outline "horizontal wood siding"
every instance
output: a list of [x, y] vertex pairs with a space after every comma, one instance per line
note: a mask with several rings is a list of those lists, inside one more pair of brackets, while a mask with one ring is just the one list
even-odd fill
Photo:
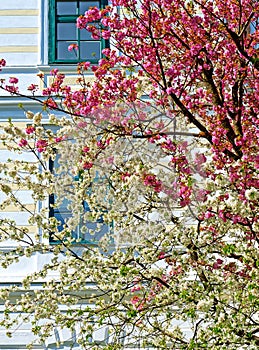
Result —
[[8, 66], [17, 65], [36, 65], [39, 60], [39, 46], [40, 24], [40, 13], [39, 8], [40, 4], [39, 0], [29, 0], [24, 1], [16, 0], [9, 0], [7, 1], [0, 1], [0, 56], [6, 60]]

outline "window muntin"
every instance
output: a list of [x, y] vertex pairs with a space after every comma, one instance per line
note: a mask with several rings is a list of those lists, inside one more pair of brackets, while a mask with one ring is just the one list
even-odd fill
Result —
[[[102, 8], [107, 4], [107, 0], [94, 1], [80, 0], [50, 0], [49, 13], [49, 63], [76, 63], [82, 61], [89, 61], [93, 63], [97, 62], [101, 57], [102, 49], [109, 46], [109, 41], [101, 39], [97, 40], [92, 38], [90, 33], [85, 30], [79, 30], [76, 26], [76, 19], [91, 7], [97, 6], [95, 7]], [[68, 46], [72, 44], [78, 45], [78, 50], [74, 49], [70, 51], [68, 50]]]

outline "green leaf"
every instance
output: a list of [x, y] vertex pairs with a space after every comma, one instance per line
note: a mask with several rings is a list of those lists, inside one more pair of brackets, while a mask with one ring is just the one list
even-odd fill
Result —
[[137, 310], [132, 309], [128, 311], [127, 312], [127, 316], [131, 318], [135, 317], [137, 314]]

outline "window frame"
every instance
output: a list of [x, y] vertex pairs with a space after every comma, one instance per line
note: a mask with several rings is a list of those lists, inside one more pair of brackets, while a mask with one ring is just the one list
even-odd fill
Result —
[[[87, 61], [91, 63], [97, 63], [102, 56], [102, 50], [109, 47], [109, 40], [105, 40], [101, 38], [100, 40], [90, 40], [93, 42], [100, 42], [100, 56], [91, 58], [80, 57], [80, 46], [78, 51], [79, 57], [78, 59], [75, 55], [75, 59], [59, 59], [57, 56], [57, 23], [72, 23], [75, 21], [76, 26], [76, 19], [81, 15], [80, 13], [68, 15], [58, 16], [56, 12], [56, 8], [57, 0], [49, 0], [49, 35], [48, 58], [49, 64], [76, 64], [80, 62], [84, 62]], [[108, 0], [97, 0], [101, 9], [108, 5]], [[80, 44], [80, 29], [76, 29], [78, 33], [78, 37], [76, 41], [71, 42], [71, 44], [75, 43]], [[69, 0], [77, 3], [77, 11], [79, 11], [79, 7], [78, 5], [80, 0]], [[88, 0], [89, 2], [93, 2], [94, 1]]]

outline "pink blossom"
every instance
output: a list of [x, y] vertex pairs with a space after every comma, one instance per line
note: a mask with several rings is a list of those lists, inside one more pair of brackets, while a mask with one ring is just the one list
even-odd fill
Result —
[[196, 196], [196, 200], [199, 201], [203, 202], [207, 200], [207, 196], [209, 193], [210, 192], [203, 189], [198, 189], [195, 194]]
[[127, 181], [127, 177], [128, 179], [131, 175], [131, 174], [127, 172], [121, 175], [122, 182], [123, 181]]
[[105, 159], [106, 163], [111, 164], [113, 164], [114, 160], [114, 156], [111, 156]]
[[32, 85], [28, 86], [27, 90], [34, 92], [35, 91], [38, 89], [38, 86], [34, 84], [30, 84]]
[[170, 87], [166, 89], [167, 94], [169, 95], [174, 92], [174, 89], [171, 87]]
[[183, 197], [187, 196], [189, 194], [190, 188], [186, 185], [182, 185], [179, 191], [179, 195]]
[[18, 144], [20, 147], [23, 147], [27, 146], [28, 142], [26, 139], [21, 139]]
[[217, 145], [221, 142], [220, 141], [219, 137], [215, 136], [212, 136], [212, 142], [216, 145]]
[[140, 298], [137, 296], [133, 296], [130, 301], [131, 301], [132, 304], [135, 305], [139, 303], [140, 302]]
[[179, 204], [180, 204], [181, 207], [184, 207], [190, 204], [190, 198], [185, 198], [187, 199], [181, 199]]
[[87, 146], [85, 146], [82, 151], [84, 153], [86, 153], [90, 151], [90, 148]]
[[14, 94], [18, 93], [18, 87], [16, 87], [13, 85], [6, 85], [5, 88], [5, 90], [11, 93], [12, 94]]
[[172, 268], [169, 273], [171, 276], [175, 276], [180, 275], [183, 271], [182, 267], [179, 265], [175, 267], [172, 267]]
[[219, 210], [218, 214], [219, 218], [220, 218], [224, 221], [222, 222], [226, 222], [226, 216], [223, 210]]
[[35, 131], [35, 127], [31, 126], [28, 126], [25, 130], [25, 131], [28, 135], [33, 133]]
[[175, 141], [174, 143], [171, 139], [167, 139], [164, 143], [161, 144], [161, 147], [164, 149], [168, 150], [172, 152], [175, 152], [176, 148]]
[[213, 263], [213, 269], [219, 269], [223, 263], [223, 260], [221, 259], [217, 259], [216, 262]]
[[54, 70], [53, 68], [50, 72], [51, 75], [56, 76], [58, 73], [59, 71], [56, 67]]
[[82, 129], [86, 127], [87, 125], [87, 123], [83, 121], [77, 123], [78, 128], [82, 128]]
[[17, 84], [19, 80], [17, 79], [19, 78], [14, 77], [10, 77], [9, 79], [9, 83], [13, 84]]
[[86, 70], [90, 67], [91, 63], [87, 61], [88, 62], [84, 62], [84, 63], [83, 66], [84, 64], [84, 69], [86, 69]]
[[100, 140], [98, 141], [97, 142], [97, 146], [101, 149], [105, 149], [105, 146], [101, 140]]
[[112, 51], [108, 48], [106, 48], [102, 50], [102, 54], [106, 56], [109, 56], [110, 55], [110, 51]]
[[[96, 29], [91, 31], [92, 33], [92, 38], [95, 40], [100, 40], [100, 36], [101, 38], [100, 32]], [[90, 30], [90, 27], [88, 26], [87, 30]]]
[[45, 102], [44, 100], [44, 104], [50, 108], [54, 108], [53, 109], [57, 108], [57, 104], [53, 98], [48, 98]]
[[211, 218], [215, 216], [215, 214], [211, 213], [213, 212], [207, 211], [204, 216], [207, 220], [208, 219]]
[[158, 256], [159, 261], [160, 260], [165, 258], [165, 252], [160, 252]]
[[136, 285], [131, 288], [131, 292], [133, 292], [141, 290], [141, 286], [140, 285]]
[[93, 163], [91, 162], [85, 162], [83, 165], [83, 169], [86, 170], [88, 170], [92, 168], [93, 167]]
[[70, 44], [68, 47], [68, 51], [70, 51], [70, 52], [74, 50], [78, 50], [78, 45], [76, 44]]
[[188, 143], [187, 141], [185, 141], [181, 142], [178, 146], [180, 151], [187, 151]]
[[157, 180], [155, 175], [151, 175], [152, 174], [148, 175], [145, 175], [144, 181], [144, 185], [153, 187], [154, 191], [157, 192], [161, 192], [162, 188], [162, 184], [160, 180]]
[[[4, 59], [0, 59], [0, 67], [2, 67], [6, 66], [6, 61]], [[1, 72], [1, 68], [0, 70]]]
[[102, 35], [103, 39], [107, 40], [110, 39], [111, 35], [110, 31], [108, 30], [104, 30], [102, 33]]
[[206, 162], [207, 159], [205, 155], [204, 154], [196, 153], [195, 156], [195, 160], [194, 160], [197, 165], [200, 165]]
[[42, 153], [41, 152], [45, 151], [47, 146], [48, 146], [48, 142], [45, 140], [40, 139], [40, 140], [37, 141], [35, 145], [38, 151], [38, 152]]

